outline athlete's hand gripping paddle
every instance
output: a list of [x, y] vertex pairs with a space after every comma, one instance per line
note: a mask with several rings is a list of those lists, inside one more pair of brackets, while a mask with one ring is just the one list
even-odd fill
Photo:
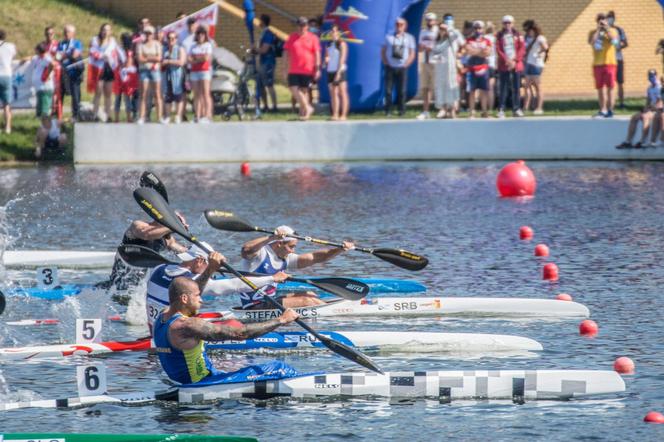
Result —
[[[413, 271], [420, 271], [428, 265], [428, 258], [402, 249], [384, 248], [368, 248], [355, 246], [354, 250], [373, 255], [382, 260], [402, 268]], [[216, 210], [206, 210], [204, 213], [206, 219], [211, 226], [220, 230], [239, 232], [262, 232], [270, 234], [274, 234], [275, 230], [253, 226], [231, 212]], [[332, 247], [343, 248], [343, 244], [296, 234], [296, 233], [287, 235], [290, 237], [300, 239], [309, 242]]]
[[[133, 194], [140, 207], [154, 220], [178, 234], [188, 241], [196, 245], [208, 253], [212, 252], [193, 235], [186, 230], [174, 212], [160, 194], [152, 188], [140, 188], [135, 190]], [[298, 318], [295, 322], [317, 339], [330, 350], [342, 356], [373, 371], [383, 374], [382, 370], [368, 357], [361, 352], [326, 336], [321, 335], [308, 325]], [[221, 263], [224, 267], [255, 291], [259, 288], [227, 263]], [[267, 296], [263, 298], [283, 313], [285, 311], [284, 307], [271, 297]]]

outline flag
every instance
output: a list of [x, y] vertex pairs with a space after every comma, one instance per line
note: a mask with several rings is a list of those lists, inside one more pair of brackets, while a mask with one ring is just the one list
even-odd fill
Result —
[[181, 41], [183, 37], [188, 34], [187, 21], [190, 17], [195, 17], [198, 25], [202, 25], [206, 27], [210, 38], [214, 39], [218, 15], [218, 7], [215, 3], [210, 5], [175, 22], [168, 24], [161, 29], [166, 33], [174, 31], [180, 36], [179, 40]]
[[12, 94], [13, 101], [11, 105], [14, 108], [34, 108], [36, 104], [36, 91], [32, 84], [32, 79], [33, 65], [32, 60], [22, 61], [24, 62], [16, 61], [13, 62], [12, 70], [13, 74], [12, 79]]

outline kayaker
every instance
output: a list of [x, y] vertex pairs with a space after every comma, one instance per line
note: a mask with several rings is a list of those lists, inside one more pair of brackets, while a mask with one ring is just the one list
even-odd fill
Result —
[[[214, 367], [205, 350], [205, 341], [232, 340], [246, 340], [263, 335], [297, 319], [299, 315], [289, 308], [280, 317], [263, 322], [244, 324], [238, 327], [212, 323], [200, 318], [194, 317], [202, 306], [201, 291], [198, 283], [187, 277], [177, 277], [171, 282], [168, 292], [170, 306], [156, 317], [154, 328], [154, 342], [161, 366], [171, 380], [184, 384], [193, 383], [227, 377], [229, 373], [222, 372]], [[220, 254], [214, 252], [210, 257], [210, 268], [217, 268], [220, 261]], [[289, 366], [280, 362], [281, 366], [276, 372], [292, 370]], [[241, 370], [231, 374], [243, 374]], [[253, 366], [245, 368], [250, 371]]]
[[[219, 269], [221, 264], [226, 261], [225, 257], [217, 252], [212, 252], [208, 257], [208, 253], [196, 245], [192, 245], [188, 250], [177, 255], [183, 262], [177, 265], [163, 264], [154, 268], [151, 273], [148, 282], [146, 296], [146, 309], [148, 325], [151, 331], [153, 328], [153, 324], [158, 315], [164, 308], [169, 306], [169, 288], [176, 277], [186, 277], [195, 281], [198, 285], [200, 291], [206, 295], [229, 295], [240, 292], [248, 287], [238, 278], [210, 279], [213, 274]], [[256, 286], [260, 287], [285, 281], [290, 276], [283, 272], [279, 272], [261, 277], [248, 277]], [[209, 244], [202, 242], [205, 246], [212, 250]]]
[[[177, 242], [173, 236], [171, 230], [154, 221], [150, 222], [139, 220], [134, 220], [124, 233], [121, 243], [121, 245], [138, 245], [147, 247], [159, 253], [167, 249], [177, 253], [182, 253], [186, 251], [187, 247]], [[116, 253], [112, 270], [108, 280], [96, 285], [106, 289], [114, 288], [123, 291], [127, 290], [138, 285], [146, 274], [147, 270], [143, 268], [139, 268], [131, 266], [122, 259], [118, 253]], [[176, 213], [183, 225], [188, 226], [184, 217], [180, 214]]]
[[[296, 238], [291, 237], [295, 232], [291, 227], [284, 225], [277, 228], [273, 235], [265, 236], [248, 241], [242, 246], [241, 253], [243, 260], [240, 267], [245, 271], [267, 274], [274, 274], [281, 271], [301, 269], [320, 263], [327, 262], [343, 252], [355, 248], [354, 242], [343, 241], [343, 248], [326, 248], [303, 254], [298, 254], [294, 252], [298, 242]], [[320, 305], [326, 303], [311, 292], [304, 293], [293, 293], [285, 295], [281, 300], [283, 307], [292, 308]], [[264, 294], [260, 292], [251, 292], [241, 295], [242, 309], [262, 308], [267, 305], [262, 300]], [[276, 292], [276, 286], [265, 292], [269, 294]]]

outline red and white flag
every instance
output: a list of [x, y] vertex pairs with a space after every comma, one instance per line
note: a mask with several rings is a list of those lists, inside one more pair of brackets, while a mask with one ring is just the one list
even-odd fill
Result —
[[215, 31], [218, 17], [218, 6], [214, 3], [175, 22], [168, 24], [161, 29], [166, 33], [174, 30], [180, 37], [188, 35], [187, 20], [191, 17], [196, 18], [196, 24], [205, 26], [207, 28], [209, 37], [213, 39], [215, 35]]

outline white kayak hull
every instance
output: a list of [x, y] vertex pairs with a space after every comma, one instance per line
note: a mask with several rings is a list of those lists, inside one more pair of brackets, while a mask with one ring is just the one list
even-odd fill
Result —
[[186, 385], [179, 387], [179, 402], [188, 404], [227, 399], [284, 397], [302, 399], [310, 399], [331, 397], [433, 398], [445, 401], [460, 400], [512, 400], [518, 402], [530, 400], [559, 400], [623, 392], [625, 388], [624, 380], [615, 372], [587, 370], [499, 370], [493, 371], [478, 370], [468, 371], [390, 372], [383, 375], [365, 372], [312, 375], [287, 379], [200, 386]]
[[[337, 332], [319, 331], [324, 335], [350, 346], [387, 351], [469, 354], [476, 353], [525, 352], [544, 350], [538, 341], [523, 337], [508, 335], [456, 333], [410, 332], [341, 331]], [[67, 357], [81, 355], [95, 355], [127, 351], [146, 351], [153, 347], [147, 338], [138, 341], [120, 342], [112, 341], [108, 342], [84, 344], [61, 344], [0, 349], [0, 360], [21, 360], [42, 358]], [[238, 351], [261, 350], [291, 351], [302, 350], [322, 350], [326, 348], [311, 335], [305, 332], [294, 331], [292, 332], [272, 332], [258, 338], [239, 341], [219, 341], [207, 343], [207, 348], [212, 351], [217, 350]]]
[[78, 268], [82, 269], [95, 268], [108, 268], [112, 267], [114, 260], [115, 252], [107, 251], [87, 251], [23, 250], [11, 251], [12, 250], [3, 252], [2, 259], [4, 266], [8, 268], [32, 268], [53, 266], [63, 268]]
[[[580, 318], [589, 316], [589, 311], [587, 307], [578, 303], [569, 301], [523, 298], [498, 298], [410, 297], [382, 297], [355, 301], [345, 300], [333, 301], [321, 306], [299, 308], [295, 309], [302, 318], [309, 319], [320, 317], [353, 316], [467, 316], [512, 317], [518, 318], [535, 317], [561, 318], [570, 317]], [[278, 317], [281, 313], [275, 309], [265, 309], [245, 310], [233, 307], [232, 311], [237, 318], [246, 321], [263, 321]]]

